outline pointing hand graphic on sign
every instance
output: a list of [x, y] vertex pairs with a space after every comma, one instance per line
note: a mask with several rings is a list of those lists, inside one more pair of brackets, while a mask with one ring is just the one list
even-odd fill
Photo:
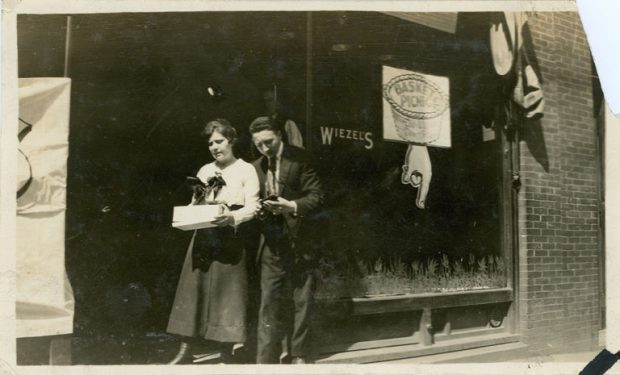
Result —
[[403, 170], [401, 177], [401, 182], [404, 184], [409, 184], [418, 189], [416, 201], [416, 206], [421, 209], [425, 209], [425, 201], [429, 189], [432, 173], [432, 168], [428, 151], [426, 146], [422, 146], [410, 144], [407, 151], [405, 159], [405, 164], [402, 166]]

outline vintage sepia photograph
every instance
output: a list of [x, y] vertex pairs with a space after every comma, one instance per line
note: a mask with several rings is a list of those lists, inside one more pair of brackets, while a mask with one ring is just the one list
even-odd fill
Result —
[[191, 366], [277, 364], [433, 364], [511, 362], [589, 362], [605, 345], [605, 125], [609, 113], [579, 14], [571, 11], [485, 11], [424, 12], [339, 10], [267, 11], [120, 12], [16, 15], [18, 119], [17, 124], [16, 214], [15, 349], [17, 366], [132, 365]]

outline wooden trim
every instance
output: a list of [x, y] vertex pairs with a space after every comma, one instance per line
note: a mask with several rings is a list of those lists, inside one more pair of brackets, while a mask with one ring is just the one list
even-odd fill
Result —
[[449, 334], [442, 332], [436, 333], [433, 338], [434, 342], [437, 343], [466, 338], [471, 338], [476, 337], [482, 339], [488, 335], [493, 335], [501, 333], [507, 334], [511, 333], [503, 326], [496, 328], [491, 328], [487, 327], [483, 328], [477, 328], [458, 330], [453, 331]]
[[[507, 276], [508, 275], [509, 284], [512, 280], [512, 287], [515, 296], [519, 296], [519, 283], [520, 245], [519, 240], [520, 236], [519, 219], [519, 190], [521, 183], [519, 133], [519, 123], [514, 131], [512, 138], [508, 143], [510, 158], [510, 164], [503, 176], [506, 181], [504, 187], [510, 203], [504, 206], [503, 210], [507, 220], [504, 227], [506, 242], [503, 249], [506, 259], [510, 259]], [[518, 333], [520, 330], [520, 318], [518, 297], [515, 297], [515, 301], [510, 307], [507, 318], [510, 329], [512, 333]], [[514, 180], [515, 175], [519, 180], [516, 185]]]
[[70, 61], [72, 42], [72, 15], [67, 15], [66, 26], [65, 48], [64, 55], [64, 66], [63, 77], [69, 77], [70, 67]]
[[420, 342], [420, 336], [417, 331], [414, 335], [405, 337], [397, 338], [384, 339], [364, 341], [349, 343], [342, 343], [327, 345], [322, 345], [317, 352], [322, 355], [333, 354], [349, 351], [353, 351], [373, 349], [380, 348], [406, 345], [419, 344]]
[[[421, 344], [421, 336], [419, 332], [415, 332], [412, 336], [356, 342], [350, 343], [342, 343], [327, 345], [321, 345], [318, 351], [321, 355], [333, 354], [348, 351], [355, 351], [399, 346], [417, 344]], [[440, 333], [433, 335], [434, 344], [469, 338], [474, 338], [484, 341], [486, 336], [501, 334], [508, 334], [507, 328], [501, 327], [499, 328], [482, 328], [454, 331], [449, 334], [444, 333]]]
[[429, 346], [424, 346], [417, 344], [378, 348], [374, 349], [343, 352], [325, 356], [319, 359], [316, 363], [362, 363], [379, 362], [407, 358], [411, 358], [432, 355], [442, 353], [461, 351], [470, 349], [503, 344], [515, 342], [519, 342], [519, 336], [510, 334], [498, 333], [499, 334], [489, 335], [482, 338], [473, 337], [447, 341]]
[[306, 96], [305, 131], [305, 142], [307, 150], [312, 150], [313, 135], [312, 130], [312, 119], [313, 97], [313, 23], [312, 12], [306, 12], [306, 83], [305, 92]]
[[498, 164], [500, 181], [499, 186], [500, 228], [502, 232], [500, 248], [506, 265], [507, 287], [513, 290], [514, 302], [510, 307], [507, 318], [507, 325], [512, 333], [517, 333], [519, 329], [519, 308], [517, 298], [519, 294], [519, 243], [518, 190], [513, 179], [516, 176], [520, 178], [520, 155], [518, 139], [518, 132], [509, 128], [496, 117], [496, 137], [499, 141], [499, 150], [500, 156]]
[[513, 291], [509, 288], [504, 288], [500, 289], [478, 290], [471, 291], [438, 293], [434, 293], [371, 297], [365, 298], [340, 299], [336, 300], [322, 299], [317, 300], [318, 304], [331, 309], [338, 308], [352, 308], [352, 315], [366, 315], [419, 310], [423, 310], [426, 308], [434, 309], [489, 304], [510, 302], [513, 301]]
[[424, 308], [419, 324], [419, 330], [421, 337], [421, 341], [422, 345], [427, 346], [433, 344], [432, 324], [431, 315], [431, 308]]
[[49, 353], [49, 365], [72, 365], [72, 338], [68, 335], [53, 336], [50, 342]]

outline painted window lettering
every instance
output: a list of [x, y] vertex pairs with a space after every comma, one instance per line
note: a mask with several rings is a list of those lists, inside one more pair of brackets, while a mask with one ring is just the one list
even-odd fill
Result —
[[337, 128], [333, 127], [321, 126], [320, 129], [321, 134], [322, 144], [327, 145], [331, 145], [334, 138], [345, 139], [356, 141], [361, 141], [366, 143], [364, 147], [366, 149], [372, 149], [374, 145], [373, 136], [373, 132], [368, 132], [349, 129]]

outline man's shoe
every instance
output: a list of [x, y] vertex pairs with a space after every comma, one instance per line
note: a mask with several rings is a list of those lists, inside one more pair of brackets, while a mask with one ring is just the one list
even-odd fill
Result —
[[242, 344], [235, 344], [229, 350], [230, 354], [228, 356], [226, 363], [233, 364], [254, 364], [254, 359], [249, 350], [248, 347]]
[[291, 364], [308, 364], [309, 362], [303, 357], [293, 357], [291, 361]]

